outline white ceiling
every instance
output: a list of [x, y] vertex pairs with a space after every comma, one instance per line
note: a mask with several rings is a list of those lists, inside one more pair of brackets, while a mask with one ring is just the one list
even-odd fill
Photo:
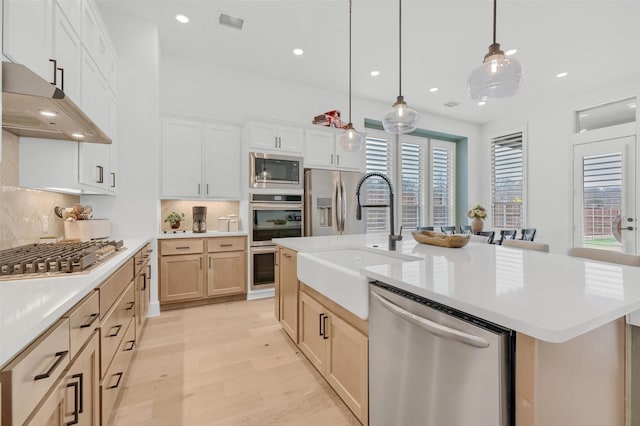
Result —
[[[402, 87], [405, 98], [410, 107], [476, 123], [486, 123], [514, 109], [525, 109], [530, 104], [572, 97], [634, 79], [640, 82], [640, 55], [637, 48], [640, 37], [640, 1], [553, 0], [498, 0], [497, 40], [505, 50], [515, 47], [524, 71], [524, 83], [514, 98], [493, 102], [481, 107], [472, 102], [465, 89], [468, 74], [480, 64], [492, 39], [492, 0], [403, 0], [402, 39]], [[344, 92], [346, 97], [348, 82], [348, 0], [243, 0], [221, 1], [161, 0], [98, 0], [100, 7], [123, 12], [157, 23], [162, 52], [251, 72], [265, 76]], [[392, 104], [398, 93], [398, 2], [389, 0], [353, 0], [353, 92], [356, 96]], [[218, 25], [219, 12], [245, 18], [244, 27], [241, 31]], [[185, 26], [174, 19], [176, 12], [190, 16], [191, 22]], [[295, 46], [305, 50], [304, 56], [294, 56], [291, 52]], [[450, 100], [462, 103], [453, 109], [442, 105]], [[382, 74], [374, 79], [368, 73], [376, 68]], [[570, 73], [563, 80], [554, 76], [561, 71]], [[428, 91], [432, 86], [440, 89], [435, 94]]]

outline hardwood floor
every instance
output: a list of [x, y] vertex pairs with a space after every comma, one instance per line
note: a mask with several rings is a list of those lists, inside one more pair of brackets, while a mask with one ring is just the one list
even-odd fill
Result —
[[359, 425], [358, 421], [294, 344], [290, 341], [274, 318], [273, 298], [259, 300], [231, 302], [163, 312], [160, 317], [149, 318], [135, 358], [132, 364], [130, 377], [112, 423], [117, 426], [132, 425], [194, 425]]

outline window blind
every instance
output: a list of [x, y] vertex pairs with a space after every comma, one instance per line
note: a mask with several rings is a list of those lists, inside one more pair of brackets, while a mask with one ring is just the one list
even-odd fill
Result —
[[491, 208], [493, 227], [503, 229], [516, 229], [524, 227], [524, 205], [525, 201], [524, 188], [524, 166], [523, 133], [517, 132], [492, 139], [491, 154], [491, 196], [492, 204]]
[[431, 172], [432, 186], [432, 209], [433, 225], [437, 227], [444, 226], [455, 225], [455, 145], [448, 143], [453, 147], [441, 146], [434, 146], [431, 151], [431, 160], [432, 168]]
[[[366, 140], [366, 172], [380, 172], [390, 177], [392, 155], [389, 141], [385, 139], [368, 137]], [[387, 185], [380, 179], [372, 178], [365, 182], [364, 187], [363, 198], [365, 204], [388, 204], [389, 200], [389, 193]], [[369, 208], [364, 209], [366, 224], [366, 232], [375, 232], [388, 231], [388, 208]]]
[[402, 224], [405, 228], [414, 229], [418, 227], [420, 223], [422, 200], [422, 187], [424, 179], [424, 162], [421, 147], [417, 144], [403, 143], [401, 152], [402, 188]]

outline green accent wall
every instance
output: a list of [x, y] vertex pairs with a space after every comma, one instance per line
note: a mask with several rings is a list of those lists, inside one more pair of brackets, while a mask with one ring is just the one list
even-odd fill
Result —
[[[468, 167], [469, 163], [468, 152], [468, 138], [464, 136], [455, 135], [423, 129], [417, 129], [409, 134], [409, 135], [451, 142], [456, 143], [456, 226], [467, 225], [468, 195]], [[381, 121], [370, 119], [365, 119], [364, 127], [384, 131]]]

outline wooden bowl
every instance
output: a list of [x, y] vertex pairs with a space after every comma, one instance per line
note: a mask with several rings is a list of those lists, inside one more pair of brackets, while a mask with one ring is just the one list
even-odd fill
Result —
[[470, 240], [470, 235], [447, 235], [442, 233], [430, 231], [413, 231], [412, 235], [417, 242], [424, 244], [452, 248], [460, 248], [465, 246]]

